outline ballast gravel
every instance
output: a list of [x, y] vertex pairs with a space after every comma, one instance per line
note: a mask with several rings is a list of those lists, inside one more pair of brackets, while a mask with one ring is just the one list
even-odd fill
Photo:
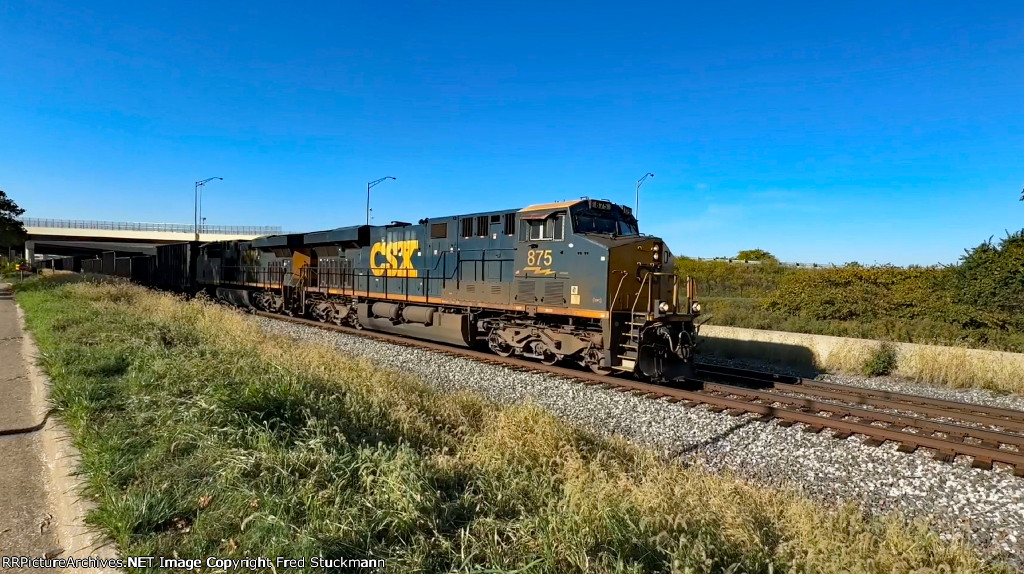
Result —
[[[1009, 559], [1015, 567], [1024, 569], [1024, 478], [1013, 477], [1011, 469], [999, 466], [989, 471], [971, 468], [968, 459], [949, 464], [934, 461], [930, 452], [923, 449], [911, 454], [899, 453], [893, 443], [874, 448], [862, 444], [864, 436], [836, 440], [828, 430], [817, 434], [805, 432], [801, 424], [788, 427], [756, 421], [752, 415], [733, 416], [662, 400], [646, 399], [602, 388], [593, 388], [555, 375], [521, 371], [396, 344], [265, 318], [257, 319], [264, 329], [300, 340], [330, 344], [344, 354], [367, 359], [381, 366], [415, 374], [442, 391], [472, 391], [500, 404], [532, 402], [569, 421], [607, 435], [618, 435], [689, 464], [700, 464], [715, 472], [725, 470], [755, 482], [792, 489], [827, 503], [855, 502], [868, 512], [898, 511], [908, 517], [926, 519], [945, 539], [965, 538], [986, 552]], [[902, 392], [926, 394], [923, 388], [896, 381], [858, 379], [855, 384]], [[1017, 399], [997, 405], [1024, 409]], [[942, 394], [942, 398], [967, 401], [969, 396]], [[987, 397], [974, 395], [975, 402], [987, 401]]]

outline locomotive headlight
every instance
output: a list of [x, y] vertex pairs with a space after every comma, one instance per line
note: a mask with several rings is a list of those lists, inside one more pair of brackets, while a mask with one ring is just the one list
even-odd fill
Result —
[[659, 306], [659, 311], [662, 313], [667, 313], [669, 312], [671, 307], [670, 306], [668, 302], [661, 302]]
[[660, 259], [660, 255], [656, 250], [653, 254], [653, 259], [654, 261], [658, 261]]
[[694, 302], [691, 307], [692, 312], [695, 313], [699, 313], [701, 310], [701, 306], [699, 302]]

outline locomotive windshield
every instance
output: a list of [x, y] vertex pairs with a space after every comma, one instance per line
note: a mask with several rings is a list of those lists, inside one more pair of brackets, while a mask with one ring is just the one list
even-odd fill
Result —
[[618, 236], [638, 234], [637, 222], [632, 215], [619, 206], [606, 201], [590, 200], [591, 201], [579, 204], [573, 208], [572, 218], [575, 232], [582, 234], [602, 234]]

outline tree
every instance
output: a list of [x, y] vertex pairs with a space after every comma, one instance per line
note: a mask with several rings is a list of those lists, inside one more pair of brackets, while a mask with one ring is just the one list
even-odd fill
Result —
[[9, 247], [17, 246], [23, 244], [27, 236], [27, 233], [23, 224], [18, 218], [24, 213], [24, 209], [20, 208], [12, 199], [8, 198], [4, 191], [0, 189], [0, 246]]
[[750, 250], [741, 250], [736, 257], [736, 259], [751, 261], [778, 262], [778, 259], [768, 251], [761, 249], [754, 249]]
[[997, 244], [990, 239], [967, 251], [957, 266], [950, 268], [955, 295], [959, 302], [981, 312], [985, 321], [990, 325], [1017, 330], [1024, 329], [1024, 230], [1009, 234]]

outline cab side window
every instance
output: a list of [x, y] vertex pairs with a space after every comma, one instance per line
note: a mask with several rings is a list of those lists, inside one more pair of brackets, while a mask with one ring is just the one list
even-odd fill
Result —
[[529, 240], [537, 241], [544, 240], [550, 240], [561, 241], [564, 236], [564, 211], [550, 216], [542, 220], [532, 220], [528, 221]]

